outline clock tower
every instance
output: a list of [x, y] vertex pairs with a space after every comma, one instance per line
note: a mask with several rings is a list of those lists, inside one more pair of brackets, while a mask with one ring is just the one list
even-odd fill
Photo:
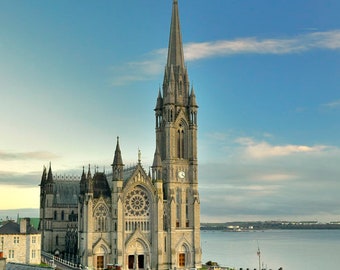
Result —
[[[200, 268], [201, 262], [200, 231], [200, 206], [198, 190], [197, 136], [197, 115], [198, 107], [193, 87], [190, 87], [188, 72], [184, 60], [183, 48], [178, 7], [178, 1], [174, 0], [173, 4], [167, 60], [162, 87], [159, 91], [155, 109], [156, 127], [156, 149], [153, 167], [153, 179], [162, 182], [164, 202], [164, 227], [168, 240], [166, 245], [168, 250], [176, 251], [175, 255], [171, 253], [169, 257], [169, 267], [186, 265], [190, 264]], [[179, 240], [184, 237], [185, 241], [178, 248]]]

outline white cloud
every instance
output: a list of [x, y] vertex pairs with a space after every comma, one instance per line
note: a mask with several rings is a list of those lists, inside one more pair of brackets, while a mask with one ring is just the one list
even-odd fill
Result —
[[322, 145], [309, 146], [303, 145], [294, 145], [290, 144], [286, 145], [272, 145], [264, 141], [257, 142], [251, 138], [246, 137], [242, 137], [235, 140], [243, 147], [244, 153], [247, 157], [259, 159], [267, 158], [272, 157], [287, 156], [302, 153], [306, 153], [321, 152], [330, 147]]
[[255, 37], [231, 40], [224, 40], [200, 43], [190, 43], [185, 46], [185, 55], [187, 61], [193, 61], [206, 58], [224, 56], [238, 54], [288, 54], [301, 52], [314, 49], [340, 49], [340, 30], [332, 30], [334, 31], [316, 32], [297, 36], [292, 38], [264, 39], [259, 39]]
[[[270, 143], [264, 134], [261, 140], [245, 136], [232, 140], [233, 135], [227, 132], [224, 143], [229, 146], [231, 142], [236, 142], [230, 150], [230, 146], [224, 156], [231, 150], [234, 154], [226, 159], [222, 157], [216, 161], [212, 160], [200, 164], [199, 186], [202, 205], [202, 220], [219, 220], [223, 222], [227, 220], [246, 219], [254, 220], [263, 219], [290, 219], [295, 218], [316, 219], [320, 221], [332, 221], [340, 212], [339, 207], [340, 199], [338, 195], [340, 167], [338, 165], [340, 161], [340, 150], [337, 146], [284, 144]], [[217, 149], [221, 149], [221, 139], [223, 134], [219, 134], [210, 149], [215, 153]], [[271, 142], [275, 140], [275, 134], [269, 138]], [[223, 203], [216, 207], [216, 200]]]
[[297, 178], [297, 176], [293, 174], [283, 173], [274, 173], [276, 174], [270, 173], [272, 174], [266, 174], [258, 176], [257, 179], [259, 179], [261, 181], [267, 181], [272, 182], [281, 181], [292, 180]]
[[324, 107], [326, 107], [330, 109], [340, 108], [340, 100], [336, 100], [322, 105]]
[[[340, 30], [331, 30], [333, 31], [316, 32], [285, 38], [276, 38], [260, 39], [256, 37], [241, 38], [232, 40], [224, 40], [184, 44], [184, 48], [185, 60], [189, 62], [208, 58], [223, 57], [238, 54], [286, 54], [299, 53], [310, 50], [317, 49], [322, 49], [333, 50], [340, 49]], [[143, 56], [142, 60], [129, 62], [112, 68], [113, 76], [112, 81], [112, 85], [121, 85], [136, 81], [149, 80], [162, 73], [166, 60], [167, 47], [153, 51]], [[129, 76], [124, 76], [124, 74], [129, 74]]]
[[128, 62], [119, 66], [115, 66], [111, 67], [112, 75], [113, 75], [112, 82], [112, 86], [120, 86], [131, 82], [135, 82], [149, 80], [160, 74], [164, 69], [166, 61], [166, 55], [167, 49], [159, 49], [147, 54], [142, 57], [143, 59], [139, 61]]
[[39, 160], [54, 159], [60, 157], [55, 154], [47, 151], [43, 151], [25, 152], [8, 152], [0, 151], [0, 160], [23, 160], [30, 159]]

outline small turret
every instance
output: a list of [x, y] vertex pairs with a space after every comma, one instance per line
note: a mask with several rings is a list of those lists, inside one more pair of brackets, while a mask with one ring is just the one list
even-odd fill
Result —
[[115, 153], [112, 165], [113, 175], [113, 180], [122, 180], [123, 178], [123, 169], [124, 165], [123, 162], [120, 148], [119, 143], [119, 137], [117, 137], [117, 142], [116, 146]]
[[198, 105], [197, 105], [195, 92], [193, 87], [192, 86], [190, 95], [189, 100], [190, 98], [189, 105], [190, 107], [194, 107], [198, 108]]
[[197, 126], [197, 116], [198, 106], [196, 100], [195, 91], [194, 93], [194, 88], [192, 87], [189, 99], [189, 108], [190, 120], [190, 124], [194, 126]]
[[83, 166], [83, 170], [80, 183], [80, 192], [81, 194], [85, 194], [86, 188], [86, 180], [87, 180], [84, 167]]
[[47, 181], [45, 182], [49, 183], [53, 183], [53, 177], [51, 165], [51, 163], [50, 161], [49, 168], [49, 169], [47, 177]]
[[86, 178], [85, 193], [93, 193], [93, 184], [91, 170], [90, 165], [89, 163], [87, 176]]
[[43, 170], [40, 186], [40, 208], [44, 207], [45, 196], [46, 190], [47, 175], [47, 171], [45, 166], [44, 165]]
[[49, 168], [48, 172], [45, 186], [46, 194], [53, 194], [53, 184], [54, 186], [53, 175], [51, 166], [51, 162], [50, 161]]
[[40, 185], [42, 189], [45, 185], [47, 180], [47, 171], [45, 165], [43, 168], [43, 171]]
[[153, 181], [161, 180], [162, 176], [162, 163], [160, 154], [158, 148], [158, 146], [156, 146], [156, 150], [155, 150], [153, 163], [152, 168], [152, 177]]
[[156, 112], [162, 109], [163, 105], [163, 100], [160, 89], [159, 90], [159, 91], [156, 104], [155, 110]]

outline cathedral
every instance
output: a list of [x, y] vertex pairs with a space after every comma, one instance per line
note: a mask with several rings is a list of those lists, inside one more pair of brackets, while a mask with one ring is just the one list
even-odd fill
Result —
[[119, 265], [121, 269], [180, 269], [201, 268], [200, 219], [200, 202], [198, 190], [197, 129], [197, 116], [198, 108], [194, 90], [189, 84], [188, 72], [185, 66], [177, 0], [173, 0], [168, 53], [162, 88], [156, 93], [155, 118], [155, 150], [153, 163], [149, 171], [144, 170], [139, 153], [137, 163], [129, 168], [124, 166], [119, 140], [117, 141], [110, 172], [101, 172], [96, 168], [84, 168], [80, 178], [61, 176], [52, 173], [51, 165], [43, 170], [40, 186], [40, 229], [42, 236], [42, 251], [54, 254], [92, 269], [103, 269], [111, 265]]

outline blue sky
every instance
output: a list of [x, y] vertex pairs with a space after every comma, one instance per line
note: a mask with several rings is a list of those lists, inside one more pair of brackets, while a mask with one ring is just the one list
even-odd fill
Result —
[[[190, 79], [195, 88], [199, 110], [199, 175], [202, 221], [217, 221], [279, 219], [334, 221], [340, 219], [340, 135], [340, 21], [339, 16], [340, 2], [335, 0], [319, 1], [296, 0], [292, 1], [181, 0], [179, 4], [185, 57]], [[168, 42], [172, 1], [141, 1], [129, 0], [99, 1], [35, 1], [0, 0], [0, 93], [1, 97], [0, 184], [1, 209], [39, 208], [39, 183], [43, 167], [51, 161], [53, 171], [58, 174], [81, 174], [82, 166], [92, 164], [108, 170], [112, 161], [117, 136], [119, 136], [124, 161], [127, 166], [137, 161], [138, 147], [142, 152], [142, 162], [147, 169], [152, 162], [155, 147], [154, 108], [159, 87], [162, 83]]]

